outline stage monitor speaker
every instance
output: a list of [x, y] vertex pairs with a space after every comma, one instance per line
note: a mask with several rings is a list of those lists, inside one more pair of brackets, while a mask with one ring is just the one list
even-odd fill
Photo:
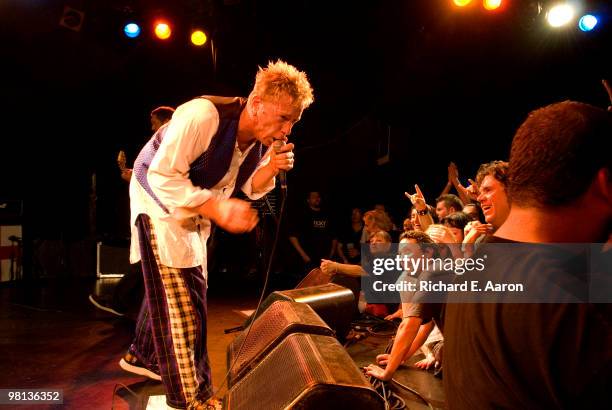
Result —
[[227, 368], [230, 369], [228, 383], [230, 387], [258, 363], [289, 334], [296, 333], [307, 333], [334, 336], [334, 332], [315, 312], [308, 304], [280, 300], [272, 303], [268, 309], [254, 321], [250, 330], [246, 329], [229, 344], [227, 351]]
[[[273, 302], [279, 300], [294, 301], [308, 304], [335, 332], [339, 340], [343, 342], [350, 329], [350, 324], [353, 317], [354, 296], [351, 290], [339, 285], [332, 283], [304, 288], [272, 292], [263, 302], [258, 314], [259, 317]], [[257, 317], [251, 316], [245, 323], [246, 326]]]
[[353, 292], [354, 298], [354, 305], [353, 314], [356, 318], [359, 314], [358, 304], [361, 287], [361, 277], [347, 275], [340, 273], [325, 274], [320, 268], [314, 268], [307, 275], [296, 287], [296, 289], [320, 285], [330, 283], [334, 283], [349, 289]]
[[355, 410], [384, 410], [384, 400], [371, 386], [346, 351], [334, 337], [320, 335], [295, 333], [288, 336], [245, 376], [229, 389], [223, 401], [225, 410], [256, 410], [305, 409], [328, 410], [348, 409]]

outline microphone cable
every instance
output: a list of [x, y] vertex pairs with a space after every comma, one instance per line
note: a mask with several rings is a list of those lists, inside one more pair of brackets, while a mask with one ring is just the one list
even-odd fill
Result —
[[251, 332], [252, 327], [258, 315], [265, 294], [267, 289], [272, 265], [274, 261], [282, 224], [286, 200], [286, 191], [284, 196], [282, 195], [281, 205], [278, 220], [276, 227], [275, 237], [271, 251], [265, 276], [264, 284], [255, 310], [251, 316], [253, 319], [249, 321], [248, 325], [244, 331], [245, 335], [241, 343], [233, 363], [231, 363], [221, 384], [214, 392], [213, 397], [216, 396], [226, 383], [232, 370], [236, 364]]

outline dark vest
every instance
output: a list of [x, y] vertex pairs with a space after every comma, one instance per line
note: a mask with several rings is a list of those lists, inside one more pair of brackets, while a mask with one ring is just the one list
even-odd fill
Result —
[[[208, 149], [190, 164], [189, 177], [193, 185], [205, 189], [209, 189], [215, 186], [227, 172], [230, 166], [236, 142], [239, 117], [246, 104], [246, 99], [238, 97], [227, 97], [201, 96], [214, 104], [219, 114], [219, 126], [209, 145]], [[145, 190], [166, 213], [168, 210], [155, 195], [150, 186], [147, 179], [147, 172], [151, 163], [155, 156], [167, 130], [169, 124], [165, 124], [157, 131], [143, 148], [135, 161], [133, 171], [137, 180]], [[242, 186], [253, 173], [265, 153], [265, 147], [257, 140], [239, 169], [232, 197], [236, 195]]]

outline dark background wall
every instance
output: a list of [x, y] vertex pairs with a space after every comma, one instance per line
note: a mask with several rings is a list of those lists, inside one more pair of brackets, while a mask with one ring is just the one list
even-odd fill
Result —
[[[325, 191], [328, 203], [341, 211], [354, 204], [365, 207], [384, 201], [399, 218], [409, 206], [402, 193], [418, 182], [432, 200], [445, 184], [447, 163], [452, 160], [458, 164], [463, 178], [472, 177], [480, 162], [506, 158], [513, 132], [530, 110], [555, 101], [573, 98], [605, 107], [609, 102], [600, 80], [611, 77], [611, 12], [605, 1], [584, 1], [604, 13], [600, 30], [587, 34], [572, 29], [554, 31], [543, 24], [535, 1], [508, 1], [505, 11], [490, 15], [476, 7], [461, 12], [449, 6], [450, 0], [400, 0], [312, 1], [248, 0], [102, 1], [11, 0], [0, 3], [1, 107], [3, 123], [0, 197], [23, 199], [32, 237], [82, 238], [89, 233], [88, 211], [92, 174], [97, 178], [97, 232], [122, 233], [127, 232], [127, 186], [118, 177], [115, 161], [118, 150], [126, 149], [131, 159], [150, 135], [148, 114], [156, 105], [177, 105], [200, 94], [244, 95], [250, 90], [257, 66], [280, 57], [308, 72], [317, 98], [294, 131], [297, 161], [290, 178], [292, 201], [301, 202], [305, 191], [313, 187]], [[147, 24], [161, 14], [175, 22], [175, 36], [166, 44], [151, 39]], [[218, 53], [214, 63], [210, 43], [198, 50], [187, 44], [187, 29], [199, 21], [205, 25]], [[78, 33], [58, 25], [65, 4], [85, 12], [83, 27]], [[141, 16], [145, 33], [135, 41], [121, 37], [122, 24], [130, 15]], [[390, 163], [376, 165], [380, 144], [390, 135]]]

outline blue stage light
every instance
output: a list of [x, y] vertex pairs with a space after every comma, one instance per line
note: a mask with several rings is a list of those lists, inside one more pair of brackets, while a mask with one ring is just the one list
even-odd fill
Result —
[[579, 28], [583, 31], [586, 32], [590, 31], [594, 29], [598, 22], [597, 18], [593, 15], [588, 14], [581, 17], [578, 24]]
[[134, 23], [129, 23], [124, 26], [124, 32], [126, 36], [130, 38], [134, 38], [138, 37], [141, 31], [141, 30], [138, 24]]

